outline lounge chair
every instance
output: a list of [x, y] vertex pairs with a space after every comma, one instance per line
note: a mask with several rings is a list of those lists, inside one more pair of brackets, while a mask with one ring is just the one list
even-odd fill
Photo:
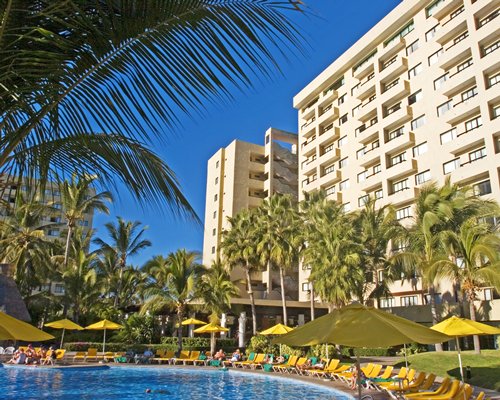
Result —
[[323, 377], [324, 376], [330, 372], [334, 372], [340, 364], [340, 360], [338, 359], [331, 359], [327, 364], [326, 362], [325, 367], [321, 370], [317, 369], [310, 369], [306, 370], [306, 373], [311, 376]]
[[484, 400], [485, 398], [485, 392], [480, 392], [477, 396], [475, 400]]
[[159, 361], [165, 354], [167, 350], [165, 349], [157, 349], [155, 353], [155, 355], [152, 360], [155, 361]]
[[243, 361], [233, 362], [233, 367], [240, 368], [242, 368], [243, 364], [247, 364], [253, 362], [255, 358], [258, 355], [254, 352], [251, 352], [248, 357], [247, 360]]
[[366, 380], [366, 388], [369, 389], [381, 390], [379, 386], [378, 387], [378, 383], [383, 382], [391, 382], [394, 380], [391, 378], [394, 367], [392, 366], [387, 366], [382, 374], [376, 377], [373, 377]]
[[[394, 382], [389, 385], [384, 387], [385, 390], [399, 393], [406, 392], [417, 392], [426, 380], [426, 372], [419, 372], [415, 379], [410, 382], [405, 381], [399, 382]], [[435, 374], [432, 378], [430, 374], [433, 383], [435, 379]], [[428, 387], [429, 387], [433, 384], [431, 383]]]
[[263, 369], [264, 369], [264, 365], [268, 365], [272, 364], [274, 356], [272, 355], [274, 354], [264, 354], [264, 357], [261, 362], [255, 362], [251, 364], [248, 365], [250, 368], [255, 370], [260, 368]]
[[[338, 379], [348, 384], [353, 377], [355, 372], [356, 367], [357, 368], [354, 364], [351, 369], [351, 371], [347, 371], [338, 373], [331, 373], [330, 375], [335, 378], [333, 379]], [[370, 363], [366, 366], [361, 368], [366, 377], [374, 368], [374, 363]]]
[[304, 367], [304, 365], [308, 365], [308, 361], [310, 360], [309, 366], [310, 365], [312, 368], [312, 366], [317, 364], [317, 357], [311, 357], [307, 359], [305, 363], [298, 366], [296, 364], [296, 366], [295, 370], [290, 371], [290, 373], [296, 373], [299, 375], [306, 375], [306, 371], [311, 368], [310, 367]]
[[199, 351], [191, 351], [191, 352], [188, 359], [183, 360], [183, 365], [192, 364], [194, 365], [194, 361], [198, 360], [199, 357], [201, 352]]
[[[416, 398], [416, 399], [421, 400], [447, 400], [454, 399], [456, 395], [460, 392], [461, 386], [461, 382], [457, 380], [453, 380], [447, 391], [439, 395], [423, 395]], [[463, 396], [463, 391], [462, 393], [462, 398]]]
[[436, 390], [432, 391], [426, 391], [415, 393], [406, 394], [405, 397], [409, 399], [417, 399], [420, 397], [425, 396], [429, 396], [440, 395], [444, 393], [448, 390], [451, 383], [451, 379], [447, 377], [443, 379], [443, 380]]
[[290, 373], [288, 374], [294, 373], [296, 372], [297, 366], [299, 366], [304, 365], [307, 361], [308, 360], [307, 357], [301, 357], [297, 359], [297, 361], [294, 366], [290, 366], [285, 368], [283, 368], [279, 371], [282, 373]]
[[171, 358], [169, 362], [172, 365], [177, 365], [177, 363], [181, 363], [185, 362], [183, 361], [190, 358], [189, 357], [190, 351], [184, 350], [183, 349], [180, 353], [178, 358]]
[[85, 360], [86, 362], [91, 361], [97, 361], [98, 357], [96, 348], [89, 348], [86, 353], [84, 361]]
[[282, 368], [283, 370], [289, 367], [293, 367], [297, 363], [298, 357], [296, 356], [290, 356], [288, 360], [285, 364], [275, 365], [272, 370], [275, 372], [281, 372]]
[[86, 352], [76, 352], [75, 356], [73, 358], [73, 362], [80, 361], [85, 361]]
[[157, 357], [153, 358], [153, 361], [158, 361], [159, 365], [160, 364], [165, 361], [165, 362], [169, 363], [171, 359], [173, 359], [175, 355], [175, 352], [172, 350], [168, 350], [164, 352], [163, 351], [162, 357]]
[[308, 368], [302, 371], [302, 374], [305, 375], [312, 376], [313, 372], [318, 371], [325, 371], [326, 369], [329, 365], [331, 361], [330, 359], [326, 359], [322, 358], [321, 361], [322, 365], [323, 363], [323, 368], [314, 368], [314, 365], [312, 368]]
[[198, 358], [198, 359], [193, 361], [193, 365], [206, 365], [206, 362], [208, 358], [207, 353], [201, 352]]
[[258, 353], [254, 360], [255, 361], [247, 362], [243, 362], [241, 365], [242, 368], [248, 368], [253, 369], [256, 364], [259, 364], [263, 362], [266, 356], [266, 354], [262, 353]]

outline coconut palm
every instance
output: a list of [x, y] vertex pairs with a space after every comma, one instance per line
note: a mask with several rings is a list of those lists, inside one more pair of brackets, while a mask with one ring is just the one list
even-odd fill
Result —
[[6, 211], [6, 218], [0, 221], [0, 253], [2, 261], [11, 265], [13, 269], [13, 276], [23, 297], [29, 296], [33, 288], [45, 282], [48, 277], [46, 271], [50, 269], [50, 250], [57, 248], [57, 243], [51, 240], [46, 236], [44, 231], [61, 226], [56, 222], [45, 222], [44, 217], [51, 212], [52, 208], [37, 200], [36, 194], [24, 194], [18, 190], [13, 206]]
[[285, 274], [298, 266], [300, 253], [303, 247], [303, 238], [300, 227], [301, 227], [297, 204], [294, 200], [291, 195], [277, 194], [266, 200], [258, 207], [258, 221], [254, 231], [258, 238], [257, 252], [258, 252], [263, 265], [268, 264], [272, 267], [278, 268], [280, 276], [280, 280], [283, 315], [283, 321], [288, 321], [287, 314], [285, 284]]
[[70, 247], [70, 243], [73, 232], [78, 222], [83, 221], [84, 215], [95, 210], [108, 214], [110, 213], [106, 203], [112, 201], [111, 193], [107, 191], [95, 193], [93, 187], [93, 183], [97, 177], [88, 175], [78, 176], [72, 173], [71, 181], [65, 180], [59, 183], [59, 189], [61, 196], [61, 201], [65, 219], [66, 219], [67, 231], [64, 259], [64, 265], [67, 265]]
[[116, 224], [111, 222], [105, 224], [106, 229], [111, 240], [109, 243], [100, 238], [93, 239], [93, 243], [99, 247], [98, 252], [104, 255], [108, 254], [113, 256], [116, 263], [116, 267], [119, 277], [114, 300], [114, 307], [118, 309], [121, 305], [121, 294], [123, 282], [123, 276], [127, 263], [128, 257], [136, 255], [142, 250], [152, 245], [151, 242], [143, 238], [146, 228], [142, 227], [140, 221], [126, 221], [122, 218], [118, 216]]
[[143, 268], [150, 278], [152, 282], [149, 288], [145, 290], [145, 300], [141, 309], [141, 314], [150, 311], [155, 313], [166, 308], [172, 308], [176, 311], [178, 328], [178, 352], [182, 351], [182, 327], [181, 323], [185, 314], [187, 305], [192, 301], [199, 297], [199, 282], [203, 267], [197, 262], [199, 258], [199, 254], [195, 252], [180, 249], [174, 253], [170, 253], [167, 257], [157, 256], [147, 262]]
[[[476, 322], [476, 311], [474, 303], [478, 290], [486, 285], [495, 287], [496, 291], [500, 291], [500, 238], [490, 225], [479, 222], [477, 218], [471, 218], [461, 224], [459, 232], [447, 231], [443, 233], [443, 240], [451, 255], [450, 259], [434, 265], [428, 274], [438, 279], [444, 277], [458, 280], [469, 304], [470, 318]], [[474, 338], [474, 348], [476, 353], [480, 354], [480, 343], [477, 334]]]
[[221, 244], [224, 261], [231, 269], [238, 267], [243, 269], [245, 274], [246, 280], [247, 291], [250, 301], [251, 307], [253, 335], [257, 334], [257, 322], [255, 302], [251, 279], [251, 272], [261, 269], [263, 267], [257, 252], [258, 241], [258, 237], [255, 233], [255, 228], [258, 223], [258, 213], [254, 210], [242, 209], [234, 217], [228, 217], [228, 221], [230, 226], [229, 230], [224, 230], [222, 234], [223, 240]]
[[162, 125], [173, 127], [178, 124], [179, 114], [191, 115], [193, 110], [201, 110], [206, 100], [228, 99], [231, 88], [251, 85], [254, 70], [267, 75], [278, 63], [274, 52], [297, 44], [298, 34], [286, 17], [289, 11], [302, 9], [301, 2], [296, 0], [227, 0], [166, 0], [98, 2], [94, 1], [58, 0], [49, 1], [12, 0], [0, 3], [0, 126], [0, 172], [21, 176], [29, 174], [45, 180], [54, 173], [89, 173], [97, 175], [105, 187], [113, 187], [115, 176], [125, 184], [139, 201], [152, 200], [162, 205], [168, 204], [175, 210], [195, 214], [179, 188], [173, 173], [163, 161], [147, 147], [163, 133]]

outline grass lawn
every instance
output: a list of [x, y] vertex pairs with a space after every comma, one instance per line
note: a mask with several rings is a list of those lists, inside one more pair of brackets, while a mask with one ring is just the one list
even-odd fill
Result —
[[[471, 366], [472, 377], [468, 382], [474, 385], [495, 390], [500, 392], [500, 350], [482, 350], [480, 355], [476, 355], [473, 351], [462, 352], [462, 361], [465, 374], [465, 366]], [[445, 377], [447, 376], [460, 379], [459, 367], [457, 353], [453, 351], [447, 351], [442, 353], [430, 352], [413, 355], [408, 358], [409, 363], [412, 368], [429, 373], [434, 373], [438, 376]], [[404, 365], [404, 358], [401, 363], [398, 363], [398, 366]]]

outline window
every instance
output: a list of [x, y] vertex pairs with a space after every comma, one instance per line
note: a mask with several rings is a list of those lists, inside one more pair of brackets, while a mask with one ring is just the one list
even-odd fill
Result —
[[499, 40], [488, 46], [483, 48], [483, 52], [482, 50], [483, 56], [485, 56], [491, 53], [500, 47], [500, 40]]
[[406, 48], [406, 52], [407, 56], [408, 56], [416, 51], [419, 47], [419, 43], [418, 39], [412, 43], [408, 46]]
[[357, 182], [360, 183], [365, 181], [367, 176], [367, 172], [366, 170], [362, 172], [357, 175]]
[[497, 106], [492, 106], [491, 111], [491, 118], [492, 120], [497, 118], [500, 117], [500, 105], [495, 105]]
[[401, 220], [406, 218], [410, 218], [411, 216], [411, 207], [409, 206], [404, 208], [403, 208], [396, 211], [396, 218], [397, 220]]
[[61, 221], [61, 217], [50, 217], [50, 222], [55, 223], [60, 223]]
[[382, 64], [381, 70], [383, 70], [385, 69], [397, 61], [398, 56], [396, 55], [390, 59], [386, 61]]
[[365, 195], [358, 198], [358, 205], [359, 207], [363, 207], [367, 202], [369, 199], [369, 195]]
[[[441, 293], [435, 293], [434, 296], [434, 300], [435, 304], [441, 304], [442, 302], [442, 297]], [[426, 304], [430, 304], [431, 302], [431, 295], [427, 293], [427, 294], [424, 295], [425, 300]]]
[[216, 161], [216, 168], [219, 168], [219, 161]]
[[351, 96], [355, 96], [354, 95], [357, 91], [360, 86], [360, 83], [356, 84], [351, 90]]
[[415, 175], [415, 183], [416, 185], [420, 185], [430, 180], [431, 179], [431, 175], [430, 170], [426, 170], [428, 171], [425, 171]]
[[462, 63], [457, 66], [457, 73], [458, 73], [469, 67], [473, 65], [473, 62], [471, 57], [470, 59], [469, 59]]
[[310, 283], [308, 282], [303, 282], [302, 285], [302, 291], [305, 292], [309, 292], [310, 290]]
[[360, 149], [356, 152], [356, 157], [357, 159], [361, 159], [365, 154], [366, 147], [364, 147]]
[[341, 169], [347, 167], [348, 163], [348, 157], [346, 157], [342, 159], [339, 162], [339, 168]]
[[434, 2], [426, 8], [426, 14], [427, 18], [431, 17], [434, 13], [446, 0], [437, 0]]
[[344, 213], [347, 213], [351, 211], [351, 206], [349, 202], [342, 204], [341, 208]]
[[215, 194], [214, 197], [214, 201], [215, 203], [218, 199], [218, 194]]
[[216, 228], [214, 228], [212, 232], [212, 235], [215, 236], [216, 236]]
[[339, 125], [341, 125], [347, 122], [348, 120], [348, 114], [344, 114], [341, 118], [340, 116], [339, 123]]
[[339, 190], [342, 191], [348, 189], [350, 187], [349, 180], [350, 179], [347, 179], [339, 183]]
[[384, 43], [384, 47], [385, 47], [395, 42], [409, 34], [410, 32], [414, 30], [414, 23], [412, 19], [409, 23], [408, 23], [396, 33], [392, 36], [386, 41]]
[[487, 16], [481, 20], [480, 20], [478, 24], [478, 28], [479, 28], [485, 25], [490, 22], [494, 19], [500, 14], [500, 10], [497, 9], [492, 13]]
[[428, 42], [433, 39], [436, 34], [436, 33], [440, 28], [441, 26], [438, 24], [431, 29], [427, 32], [426, 33], [426, 41]]
[[353, 68], [354, 73], [355, 72], [360, 68], [371, 62], [372, 60], [375, 56], [377, 52], [378, 51], [375, 51], [366, 57]]
[[387, 137], [388, 141], [389, 142], [403, 135], [404, 133], [404, 126], [402, 126], [397, 129], [392, 131], [388, 133]]
[[397, 85], [399, 82], [399, 78], [398, 78], [386, 84], [385, 83], [383, 92], [385, 92], [389, 90], [393, 87]]
[[49, 229], [48, 232], [48, 236], [57, 237], [59, 236], [59, 230], [57, 229]]
[[450, 20], [454, 19], [455, 18], [459, 15], [465, 10], [464, 6], [462, 6], [458, 8], [451, 13], [450, 14]]
[[409, 182], [407, 177], [406, 179], [396, 182], [393, 183], [392, 186], [393, 193], [396, 193], [410, 188], [408, 184]]
[[215, 210], [213, 213], [213, 219], [215, 219], [217, 215], [217, 213]]
[[340, 79], [339, 79], [323, 92], [324, 95], [328, 94], [331, 91], [337, 90], [345, 84], [345, 80], [343, 75]]
[[345, 101], [346, 94], [345, 96], [345, 94], [343, 95], [340, 97], [339, 97], [338, 101], [338, 105], [340, 105], [344, 103]]
[[215, 249], [216, 251], [215, 246], [212, 246], [211, 253], [214, 254], [215, 254]]
[[353, 117], [357, 115], [361, 109], [362, 105], [360, 104], [358, 105], [352, 109], [352, 113]]
[[484, 290], [484, 299], [485, 301], [489, 301], [493, 300], [493, 289], [489, 288], [485, 289]]
[[475, 161], [479, 160], [486, 157], [487, 156], [485, 147], [479, 149], [469, 153], [469, 160], [471, 163]]
[[348, 135], [344, 136], [338, 140], [337, 145], [340, 148], [347, 144], [348, 143], [348, 139], [347, 136]]
[[497, 74], [493, 76], [488, 77], [487, 82], [488, 80], [488, 88], [489, 88], [495, 85], [500, 82], [500, 73]]
[[383, 191], [384, 190], [380, 189], [374, 192], [375, 199], [379, 199], [383, 198]]
[[468, 90], [461, 93], [461, 97], [462, 101], [466, 101], [471, 98], [476, 96], [478, 92], [477, 93], [477, 88], [475, 85], [474, 87]]
[[55, 284], [54, 289], [54, 293], [57, 294], [64, 294], [65, 291], [64, 286], [63, 284]]
[[380, 301], [380, 308], [390, 308], [395, 307], [395, 299], [393, 298], [381, 298]]
[[373, 171], [373, 175], [375, 175], [381, 172], [381, 164], [376, 164], [378, 165], [373, 166], [372, 171]]
[[418, 304], [418, 300], [416, 295], [412, 295], [414, 296], [405, 296], [401, 297], [401, 306], [405, 307], [417, 305]]
[[404, 152], [390, 158], [390, 166], [393, 166], [401, 163], [405, 161], [406, 161], [406, 152]]
[[480, 116], [466, 122], [465, 123], [465, 131], [468, 132], [481, 126], [482, 126], [482, 120]]
[[390, 115], [395, 112], [401, 109], [401, 102], [400, 102], [386, 108], [386, 116]]
[[324, 171], [324, 175], [326, 175], [334, 172], [335, 171], [335, 167], [333, 163], [332, 165], [330, 165], [326, 167], [325, 167]]
[[443, 164], [443, 170], [444, 174], [448, 174], [460, 167], [460, 159], [458, 158], [455, 159], [450, 161]]
[[413, 147], [412, 151], [413, 153], [413, 157], [416, 157], [425, 153], [428, 151], [428, 146], [427, 142], [424, 142], [420, 144], [414, 147]]
[[453, 108], [452, 101], [453, 100], [450, 100], [442, 104], [437, 107], [437, 116], [440, 117], [447, 113], [449, 110]]
[[439, 58], [443, 53], [443, 49], [441, 47], [441, 49], [434, 53], [430, 56], [429, 56], [428, 60], [428, 64], [429, 66], [433, 65], [437, 62]]
[[445, 132], [440, 135], [440, 138], [441, 144], [444, 144], [449, 142], [453, 140], [457, 137], [457, 130], [456, 128], [452, 128], [452, 129]]
[[474, 195], [479, 196], [485, 195], [487, 194], [491, 194], [492, 191], [491, 188], [490, 180], [485, 180], [485, 181], [475, 184], [472, 186]]
[[422, 99], [423, 95], [422, 90], [418, 90], [418, 91], [412, 94], [408, 97], [408, 104], [411, 105], [417, 102]]
[[466, 31], [461, 34], [457, 36], [453, 39], [453, 45], [455, 45], [457, 44], [469, 36], [468, 31]]
[[423, 126], [426, 122], [425, 114], [411, 121], [411, 129], [414, 130], [419, 128]]
[[335, 194], [336, 190], [335, 185], [334, 185], [332, 186], [331, 186], [325, 189], [325, 191], [326, 195], [330, 195]]
[[438, 78], [434, 81], [434, 89], [436, 90], [440, 89], [443, 85], [448, 79], [449, 75], [448, 71], [447, 73], [446, 73]]
[[219, 177], [216, 177], [215, 179], [215, 183], [217, 186], [219, 179]]
[[423, 68], [421, 63], [420, 63], [415, 66], [416, 67], [411, 68], [408, 72], [408, 78], [410, 79], [418, 75], [422, 72]]

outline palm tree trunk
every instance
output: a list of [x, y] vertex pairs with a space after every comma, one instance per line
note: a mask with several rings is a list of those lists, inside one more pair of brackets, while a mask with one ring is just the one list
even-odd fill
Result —
[[72, 234], [73, 229], [71, 225], [71, 224], [68, 223], [68, 229], [66, 241], [64, 257], [64, 265], [66, 268], [68, 261], [69, 257], [69, 253], [70, 245]]
[[[468, 295], [469, 306], [470, 312], [470, 318], [473, 322], [477, 320], [476, 312], [474, 304], [474, 296]], [[480, 342], [479, 337], [478, 335], [474, 335], [473, 338], [474, 346], [474, 350], [476, 354], [480, 354], [481, 352]]]
[[[436, 305], [435, 298], [435, 289], [433, 284], [432, 283], [429, 287], [430, 303], [433, 326], [439, 322], [439, 318]], [[442, 352], [443, 348], [442, 343], [436, 343], [435, 348], [436, 352]]]
[[251, 305], [252, 318], [253, 334], [254, 335], [256, 335], [257, 331], [257, 323], [256, 319], [257, 319], [256, 313], [255, 302], [254, 296], [251, 284], [250, 271], [249, 272], [250, 265], [249, 267], [248, 263], [245, 269], [247, 284], [247, 292], [249, 296]]
[[120, 299], [122, 287], [123, 275], [125, 264], [124, 262], [121, 262], [119, 266], [119, 279], [118, 283], [117, 292], [115, 295], [114, 306], [116, 308], [118, 307], [120, 303]]
[[286, 297], [285, 291], [284, 278], [284, 271], [282, 267], [279, 268], [280, 274], [281, 294], [282, 299], [283, 315], [283, 322], [286, 326], [288, 321], [287, 316]]
[[182, 304], [177, 307], [177, 321], [178, 327], [177, 331], [178, 341], [178, 352], [177, 357], [180, 357], [180, 353], [182, 350], [182, 322], [184, 310], [183, 311], [183, 306]]
[[311, 321], [315, 319], [315, 307], [314, 294], [314, 290], [312, 282], [309, 282], [310, 300], [310, 305]]

